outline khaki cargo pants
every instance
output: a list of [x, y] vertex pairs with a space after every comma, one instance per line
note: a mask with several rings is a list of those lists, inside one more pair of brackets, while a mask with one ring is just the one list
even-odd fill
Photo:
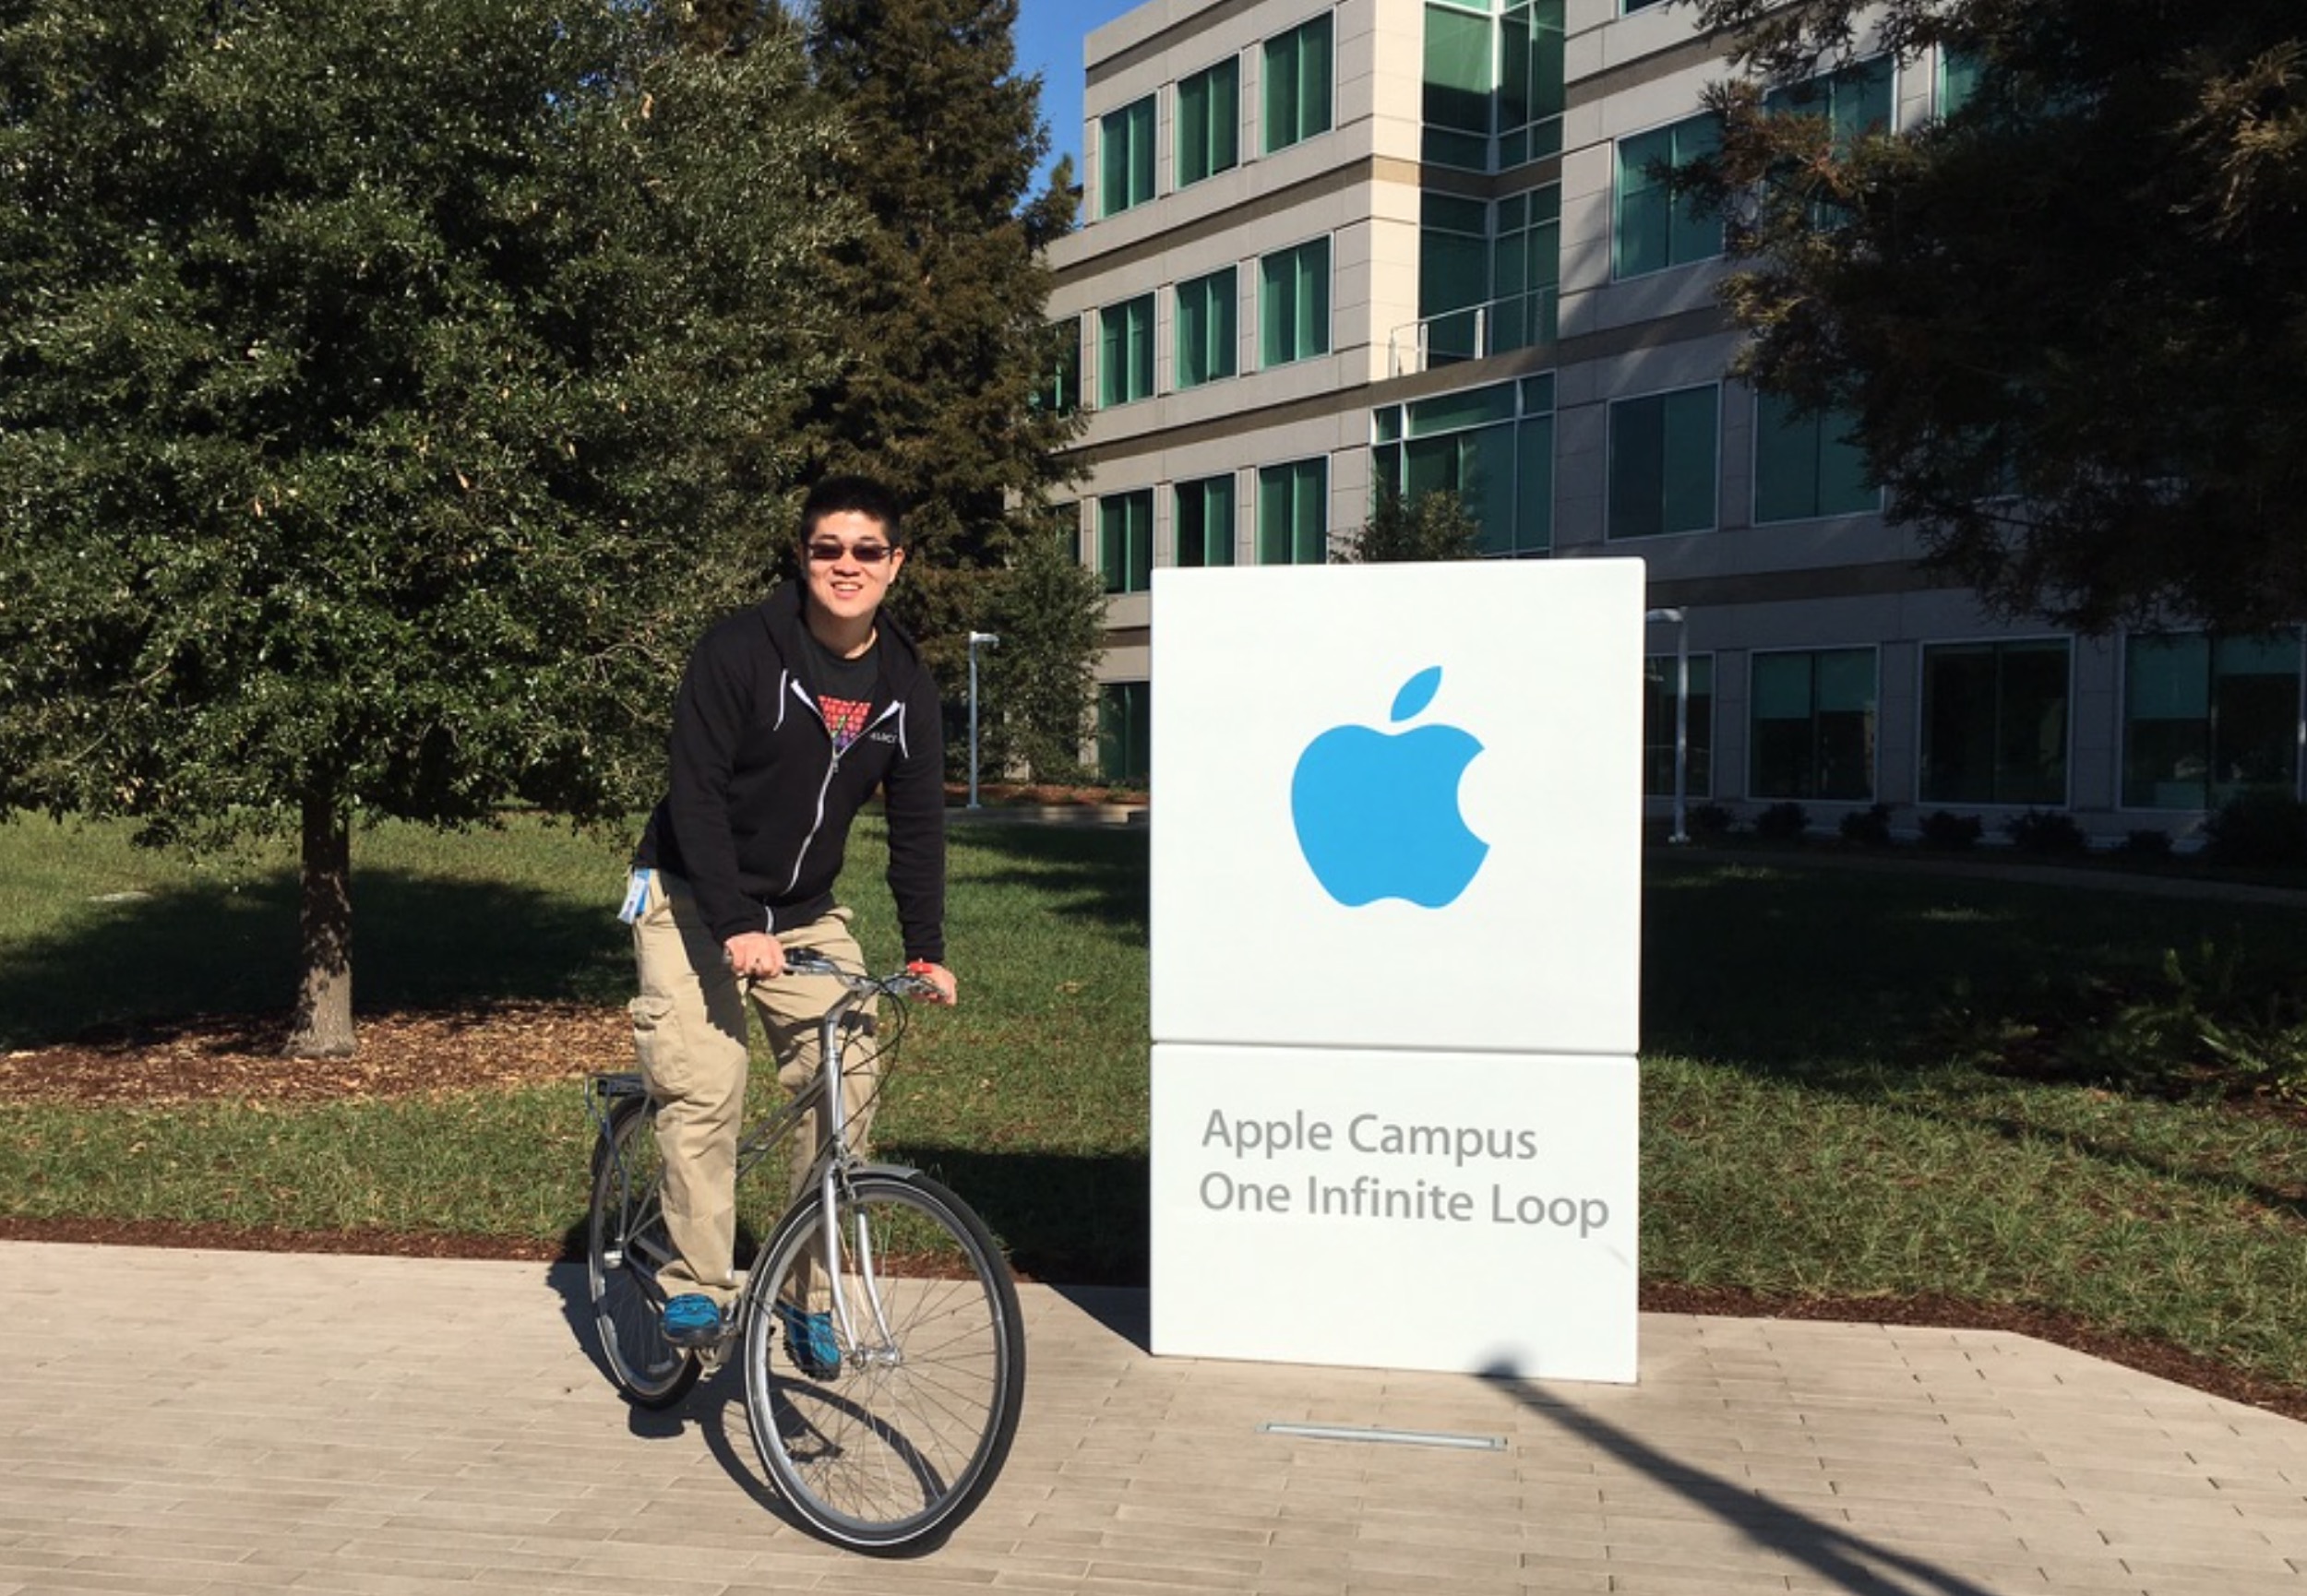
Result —
[[[819, 1023], [844, 989], [830, 977], [788, 974], [772, 981], [739, 982], [723, 961], [723, 945], [702, 923], [687, 881], [656, 869], [632, 931], [640, 990], [630, 1005], [639, 1065], [656, 1106], [656, 1133], [663, 1164], [663, 1209], [675, 1262], [659, 1274], [666, 1298], [699, 1292], [726, 1309], [735, 1298], [735, 1163], [748, 1069], [746, 999], [749, 995], [760, 1015], [784, 1089], [795, 1092], [815, 1081], [820, 1063]], [[863, 953], [851, 930], [851, 911], [838, 907], [816, 923], [775, 932], [783, 947], [815, 948], [849, 971], [863, 969]], [[843, 1078], [849, 1147], [864, 1152], [878, 1084], [878, 1070], [855, 1058]], [[815, 1151], [830, 1136], [821, 1107], [811, 1115], [791, 1160], [793, 1190], [798, 1193]], [[814, 1292], [805, 1266], [783, 1293], [812, 1311], [823, 1308], [821, 1283]]]

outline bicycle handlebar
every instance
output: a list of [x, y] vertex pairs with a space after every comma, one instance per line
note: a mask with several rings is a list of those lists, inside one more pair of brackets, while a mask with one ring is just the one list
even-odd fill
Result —
[[908, 998], [937, 995], [940, 989], [924, 976], [904, 970], [885, 977], [848, 971], [815, 948], [796, 947], [783, 949], [788, 973], [831, 976], [859, 995], [872, 994]]

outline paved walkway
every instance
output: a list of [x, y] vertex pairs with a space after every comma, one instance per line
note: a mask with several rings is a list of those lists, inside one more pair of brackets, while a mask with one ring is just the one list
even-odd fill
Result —
[[[2009, 1334], [1646, 1315], [1638, 1387], [1501, 1385], [1465, 1377], [1149, 1358], [1143, 1292], [1027, 1291], [1032, 1363], [1025, 1421], [1010, 1468], [979, 1514], [934, 1556], [881, 1562], [828, 1548], [779, 1521], [725, 1374], [667, 1416], [630, 1411], [607, 1389], [574, 1330], [576, 1271], [539, 1265], [187, 1252], [3, 1243], [0, 1264], [0, 1592], [615, 1592], [624, 1596], [716, 1596], [722, 1592], [1394, 1593], [1849, 1591], [1883, 1596], [2143, 1592], [2172, 1596], [2307, 1593], [2307, 1427], [2052, 1346]], [[1497, 1439], [1484, 1450], [1284, 1438], [1259, 1429], [1268, 1420], [1388, 1427]]]

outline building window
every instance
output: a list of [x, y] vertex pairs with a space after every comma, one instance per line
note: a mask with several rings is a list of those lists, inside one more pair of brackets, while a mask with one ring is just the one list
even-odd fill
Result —
[[1238, 164], [1239, 68], [1237, 58], [1230, 58], [1179, 80], [1176, 89], [1177, 114], [1174, 137], [1177, 185], [1183, 188]]
[[1710, 113], [1619, 141], [1617, 148], [1617, 187], [1613, 238], [1615, 276], [1622, 279], [1711, 258], [1723, 253], [1722, 219], [1691, 198], [1672, 195], [1663, 169], [1679, 166], [1719, 148], [1719, 122]]
[[1068, 317], [1047, 324], [1046, 332], [1048, 346], [1044, 381], [1036, 387], [1032, 401], [1034, 409], [1070, 416], [1079, 409], [1081, 399], [1082, 328], [1079, 317]]
[[1502, 170], [1560, 153], [1561, 146], [1561, 117], [1565, 107], [1564, 0], [1528, 0], [1509, 5], [1500, 21], [1500, 42], [1497, 167]]
[[1421, 156], [1428, 163], [1481, 171], [1489, 169], [1495, 67], [1492, 54], [1496, 24], [1488, 14], [1476, 15], [1445, 5], [1428, 5], [1425, 11]]
[[1100, 214], [1110, 216], [1151, 200], [1154, 196], [1155, 101], [1151, 96], [1103, 116], [1101, 123], [1101, 165]]
[[1876, 656], [1871, 649], [1759, 653], [1751, 659], [1751, 795], [1759, 799], [1869, 801], [1872, 799], [1876, 726]]
[[1419, 369], [1510, 351], [1556, 339], [1560, 258], [1560, 188], [1549, 185], [1504, 197], [1493, 204], [1428, 191], [1421, 197], [1418, 308], [1420, 321]]
[[1099, 567], [1106, 594], [1143, 592], [1149, 590], [1153, 562], [1153, 490], [1147, 489], [1101, 497], [1098, 502], [1100, 544]]
[[1845, 148], [1860, 136], [1887, 128], [1891, 120], [1894, 91], [1894, 65], [1891, 56], [1885, 55], [1770, 91], [1764, 98], [1765, 109], [1775, 113], [1823, 115], [1827, 119], [1837, 145]]
[[1622, 0], [1621, 14], [1630, 15], [1665, 2], [1663, 0]]
[[1258, 488], [1258, 560], [1261, 565], [1318, 565], [1327, 562], [1327, 461], [1318, 459], [1261, 469]]
[[1918, 792], [1924, 803], [2063, 805], [2066, 802], [2071, 646], [2055, 639], [1925, 646], [1922, 651], [1922, 770]]
[[1332, 117], [1333, 19], [1326, 13], [1265, 42], [1262, 60], [1264, 152], [1270, 154], [1329, 130]]
[[1150, 773], [1150, 684], [1143, 682], [1103, 684], [1100, 690], [1097, 721], [1099, 776], [1107, 783], [1143, 786]]
[[1395, 494], [1406, 506], [1434, 491], [1451, 491], [1482, 528], [1480, 552], [1489, 556], [1545, 554], [1550, 547], [1554, 381], [1547, 375], [1383, 408], [1373, 414], [1372, 466], [1375, 488]]
[[[1765, 109], [1775, 113], [1819, 115], [1826, 118], [1835, 148], [1845, 152], [1859, 137], [1888, 128], [1893, 113], [1894, 73], [1892, 58], [1883, 56], [1768, 93], [1764, 100]], [[1809, 206], [1812, 226], [1825, 230], [1838, 225], [1847, 212], [1838, 202], [1822, 197]]]
[[1548, 185], [1501, 198], [1494, 206], [1491, 271], [1494, 311], [1488, 328], [1492, 354], [1556, 340], [1560, 265], [1560, 187]]
[[2123, 804], [2130, 808], [2214, 809], [2247, 789], [2297, 793], [2301, 736], [2301, 645], [2297, 634], [2255, 637], [2218, 637], [2194, 635], [2131, 637], [2125, 651]]
[[1715, 526], [1716, 506], [1718, 387], [1711, 385], [1610, 403], [1608, 428], [1608, 537], [1619, 539], [1705, 530]]
[[1946, 44], [1940, 50], [1937, 104], [1940, 116], [1953, 115], [1970, 103], [1978, 94], [1985, 69], [1985, 58], [1978, 52]]
[[1790, 402], [1775, 395], [1756, 394], [1753, 518], [1758, 524], [1874, 511], [1882, 504], [1879, 490], [1866, 477], [1864, 455], [1846, 436], [1851, 420], [1843, 412], [1823, 412], [1805, 417], [1795, 417]]
[[1228, 566], [1234, 563], [1235, 482], [1231, 474], [1179, 483], [1175, 490], [1174, 524], [1177, 549], [1176, 563], [1180, 567]]
[[1514, 0], [1496, 18], [1491, 5], [1439, 0], [1425, 12], [1421, 156], [1428, 163], [1476, 171], [1503, 170], [1560, 152], [1560, 115], [1564, 107], [1563, 0]]
[[1330, 349], [1330, 242], [1326, 237], [1263, 257], [1260, 263], [1260, 365], [1270, 367], [1325, 353]]
[[[1679, 674], [1677, 654], [1649, 655], [1644, 661], [1644, 795], [1668, 798], [1674, 795], [1678, 720], [1676, 708]], [[1696, 654], [1688, 657], [1688, 707], [1683, 720], [1686, 737], [1685, 797], [1711, 797], [1713, 791], [1711, 768], [1714, 661], [1711, 655]]]
[[1099, 394], [1101, 407], [1109, 408], [1148, 398], [1154, 393], [1154, 298], [1150, 294], [1104, 309], [1100, 314]]
[[1176, 291], [1176, 387], [1181, 389], [1236, 375], [1237, 341], [1237, 269], [1232, 267], [1178, 285]]

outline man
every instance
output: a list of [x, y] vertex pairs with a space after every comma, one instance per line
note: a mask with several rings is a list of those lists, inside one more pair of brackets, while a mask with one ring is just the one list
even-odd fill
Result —
[[[800, 581], [780, 584], [762, 603], [712, 625], [690, 656], [674, 710], [669, 791], [644, 828], [624, 916], [632, 923], [640, 994], [631, 1005], [638, 1060], [657, 1108], [666, 1226], [676, 1260], [661, 1270], [665, 1339], [680, 1347], [712, 1347], [726, 1335], [735, 1296], [735, 1162], [747, 1071], [746, 995], [758, 1005], [786, 1089], [806, 1088], [822, 1066], [818, 1025], [842, 990], [831, 977], [785, 974], [788, 948], [813, 948], [851, 971], [864, 967], [848, 910], [832, 899], [852, 819], [877, 787], [885, 794], [891, 889], [909, 969], [927, 977], [943, 1003], [955, 1001], [955, 978], [943, 967], [944, 799], [939, 697], [913, 641], [879, 612], [904, 563], [899, 505], [888, 489], [867, 478], [841, 475], [818, 483], [799, 517]], [[839, 1365], [829, 1317], [791, 1281], [777, 1308], [790, 1353], [807, 1373], [828, 1374]], [[852, 1148], [864, 1145], [875, 1082], [846, 1081]], [[795, 1190], [807, 1173], [807, 1149], [794, 1158]], [[828, 1135], [819, 1118], [809, 1149]]]

